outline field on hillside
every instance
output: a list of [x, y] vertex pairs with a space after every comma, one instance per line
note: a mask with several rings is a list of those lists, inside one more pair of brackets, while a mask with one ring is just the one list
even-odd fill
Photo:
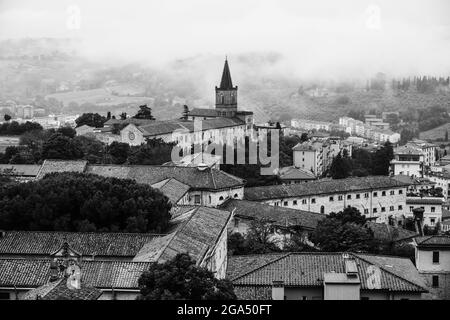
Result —
[[449, 132], [450, 135], [450, 123], [448, 123], [433, 129], [423, 132], [420, 133], [419, 138], [421, 139], [435, 141], [439, 139], [445, 139], [446, 132]]

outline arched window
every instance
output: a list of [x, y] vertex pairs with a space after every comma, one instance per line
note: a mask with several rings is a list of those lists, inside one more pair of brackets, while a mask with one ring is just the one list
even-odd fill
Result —
[[236, 194], [238, 193], [234, 194], [234, 198], [238, 198], [238, 194]]
[[222, 201], [223, 201], [224, 197], [223, 199], [223, 196], [220, 196], [219, 200]]
[[320, 213], [323, 214], [325, 213], [325, 207], [322, 205], [320, 209]]

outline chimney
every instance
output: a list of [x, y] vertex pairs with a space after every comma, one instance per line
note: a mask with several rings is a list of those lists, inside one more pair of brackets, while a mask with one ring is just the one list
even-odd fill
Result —
[[423, 224], [424, 209], [420, 208], [414, 208], [413, 211], [414, 223], [416, 231], [417, 232], [422, 236], [424, 235]]
[[272, 286], [272, 300], [284, 300], [285, 298], [284, 281], [280, 280], [279, 281], [275, 280], [274, 279]]
[[55, 258], [55, 260], [50, 261], [50, 282], [53, 282], [59, 279], [59, 268], [58, 263]]

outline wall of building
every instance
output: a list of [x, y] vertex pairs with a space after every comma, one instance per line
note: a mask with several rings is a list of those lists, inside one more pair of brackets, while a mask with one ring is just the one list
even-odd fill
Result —
[[359, 209], [361, 213], [369, 217], [377, 217], [377, 222], [388, 222], [388, 218], [391, 214], [395, 217], [400, 217], [405, 213], [406, 207], [406, 188], [400, 188], [385, 189], [369, 190], [363, 190], [356, 192], [347, 192], [319, 195], [266, 200], [261, 202], [273, 205], [286, 207], [299, 210], [304, 210], [313, 212], [329, 214], [331, 212], [339, 212], [349, 206]]
[[427, 225], [431, 227], [435, 227], [438, 222], [441, 222], [442, 218], [442, 205], [432, 204], [409, 204], [407, 200], [407, 208], [405, 211], [405, 217], [409, 218], [413, 218], [413, 209], [418, 208], [422, 208], [425, 210], [424, 213], [424, 222], [423, 220], [424, 225]]

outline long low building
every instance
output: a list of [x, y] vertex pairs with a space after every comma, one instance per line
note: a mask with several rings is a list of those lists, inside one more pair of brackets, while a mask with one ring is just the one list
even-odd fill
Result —
[[262, 254], [230, 257], [226, 276], [232, 281], [238, 299], [251, 300], [396, 300], [421, 299], [423, 293], [428, 293], [428, 287], [409, 258], [365, 254], [345, 253], [303, 253]]
[[405, 213], [406, 205], [406, 191], [409, 184], [386, 176], [371, 176], [336, 180], [321, 180], [300, 184], [267, 186], [248, 188], [245, 189], [244, 198], [250, 201], [254, 201], [301, 210], [326, 214], [333, 212], [339, 212], [349, 206], [355, 207], [361, 211], [367, 218], [371, 218], [379, 222], [389, 223], [389, 217], [394, 218], [401, 219]]

